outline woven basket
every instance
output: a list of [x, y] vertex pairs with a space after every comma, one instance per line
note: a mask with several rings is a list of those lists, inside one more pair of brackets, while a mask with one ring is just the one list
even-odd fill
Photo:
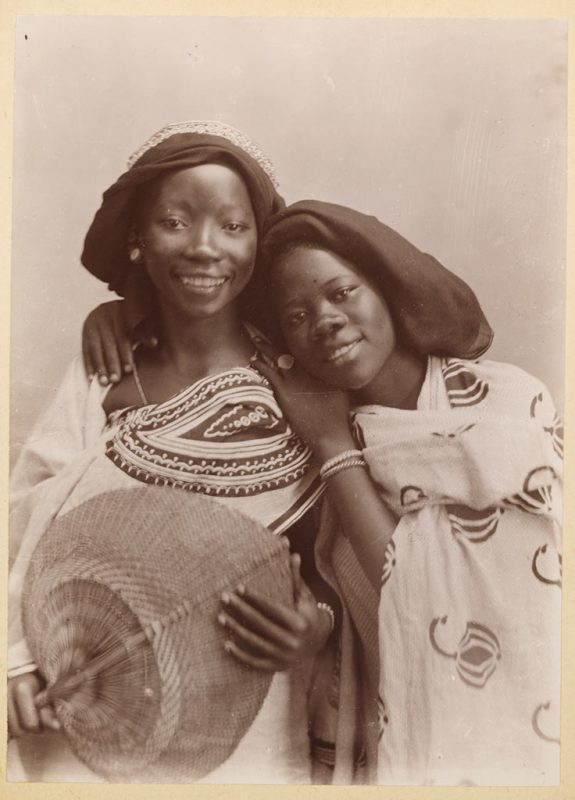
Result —
[[26, 576], [23, 611], [24, 629], [31, 651], [48, 684], [51, 699], [73, 752], [96, 773], [111, 781], [190, 782], [206, 776], [230, 756], [253, 721], [269, 689], [271, 674], [247, 668], [224, 652], [225, 633], [217, 623], [221, 592], [242, 582], [271, 599], [288, 604], [293, 603], [288, 551], [265, 527], [207, 498], [158, 487], [140, 487], [106, 492], [81, 504], [54, 521], [36, 547]]

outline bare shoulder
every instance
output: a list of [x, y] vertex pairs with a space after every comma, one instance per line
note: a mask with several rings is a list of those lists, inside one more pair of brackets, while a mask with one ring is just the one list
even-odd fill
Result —
[[137, 407], [143, 405], [133, 374], [128, 374], [123, 377], [119, 383], [114, 385], [108, 392], [102, 404], [104, 411], [107, 416], [116, 411], [130, 407]]

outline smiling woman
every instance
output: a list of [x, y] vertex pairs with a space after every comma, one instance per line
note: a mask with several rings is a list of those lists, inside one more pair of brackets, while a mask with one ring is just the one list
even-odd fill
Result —
[[[157, 510], [157, 487], [161, 485], [168, 507], [201, 496], [210, 519], [223, 503], [265, 536], [298, 533], [309, 579], [321, 600], [333, 595], [314, 571], [306, 515], [322, 491], [309, 449], [287, 426], [266, 380], [249, 365], [257, 353], [257, 338], [240, 311], [240, 298], [254, 270], [258, 233], [268, 216], [284, 204], [274, 187], [269, 162], [242, 134], [220, 123], [193, 122], [166, 127], [151, 139], [116, 183], [108, 189], [86, 237], [82, 263], [122, 294], [127, 294], [160, 337], [158, 347], [136, 349], [132, 373], [110, 389], [87, 379], [79, 359], [71, 366], [57, 396], [25, 446], [13, 475], [14, 498], [11, 529], [14, 564], [10, 577], [10, 637], [9, 728], [14, 739], [33, 732], [34, 743], [21, 748], [24, 780], [143, 780], [172, 781], [310, 783], [307, 694], [314, 658], [331, 636], [333, 613], [320, 605], [300, 575], [300, 558], [273, 542], [283, 557], [284, 596], [261, 598], [250, 580], [257, 548], [246, 548], [246, 562], [239, 563], [223, 539], [223, 551], [204, 541], [183, 523], [190, 577], [203, 558], [224, 581], [212, 581], [206, 571], [190, 583], [201, 588], [199, 605], [206, 616], [205, 636], [189, 645], [200, 653], [210, 641], [212, 663], [204, 665], [210, 677], [201, 702], [214, 695], [224, 702], [224, 732], [215, 736], [210, 721], [217, 704], [208, 702], [205, 725], [196, 723], [194, 702], [189, 704], [193, 720], [174, 713], [169, 699], [195, 684], [195, 671], [164, 648], [170, 625], [188, 614], [189, 600], [178, 599], [174, 568], [161, 579], [154, 550], [122, 515], [135, 519], [143, 504]], [[163, 731], [152, 758], [145, 757], [153, 737], [147, 736], [120, 747], [130, 763], [115, 755], [116, 730], [130, 727], [129, 720], [155, 692], [143, 682], [118, 710], [116, 703], [118, 674], [113, 672], [97, 700], [119, 715], [81, 742], [72, 734], [88, 726], [85, 697], [94, 678], [106, 682], [95, 665], [110, 662], [107, 609], [113, 606], [137, 617], [157, 646], [155, 667], [162, 678], [159, 729]], [[31, 562], [46, 566], [39, 544], [70, 524], [73, 544], [62, 629], [51, 635], [37, 622], [33, 604], [24, 616], [30, 583], [25, 584]], [[105, 576], [120, 575], [121, 590], [112, 589], [110, 602], [93, 602], [75, 578], [85, 562], [75, 546], [92, 514], [90, 500], [103, 510], [108, 539], [99, 532], [87, 540], [109, 544], [88, 569], [90, 581], [101, 566]], [[232, 620], [221, 609], [221, 590], [234, 591], [240, 578], [251, 586], [253, 602], [265, 603], [275, 622], [266, 626], [274, 644], [238, 640]], [[152, 541], [178, 560], [178, 544], [167, 521], [151, 527]], [[238, 704], [245, 670], [261, 690], [248, 716]], [[133, 579], [141, 586], [150, 581], [126, 611], [126, 587]], [[128, 538], [137, 555], [118, 560], [118, 546]], [[153, 586], [158, 580], [167, 594], [149, 620], [149, 614], [159, 596]], [[42, 656], [54, 637], [63, 645], [46, 661]], [[222, 692], [222, 674], [230, 674], [235, 674], [228, 697]], [[113, 514], [108, 499], [118, 490], [126, 490]], [[71, 669], [76, 672], [73, 689], [58, 695], [58, 688], [69, 683]], [[19, 763], [17, 742], [11, 743], [11, 770]], [[275, 581], [271, 562], [260, 566], [273, 585]], [[32, 753], [33, 771], [26, 773], [25, 752]], [[63, 728], [75, 754], [54, 731]], [[225, 714], [242, 723], [238, 728], [225, 724]], [[75, 629], [82, 641], [65, 643]], [[132, 653], [131, 639], [121, 645]], [[78, 627], [65, 621], [72, 615]]]
[[257, 224], [247, 188], [237, 172], [219, 163], [207, 163], [170, 173], [153, 181], [138, 198], [129, 237], [131, 242], [130, 261], [145, 274], [139, 278], [150, 281], [160, 344], [157, 348], [140, 348], [135, 355], [133, 380], [129, 377], [110, 391], [104, 405], [106, 413], [140, 402], [162, 402], [195, 380], [231, 366], [248, 363], [254, 352], [254, 344], [240, 317], [236, 301], [250, 279], [254, 268], [257, 240]]
[[[280, 323], [289, 340], [291, 352], [299, 360], [305, 362], [309, 370], [328, 385], [351, 390], [363, 387], [386, 367], [387, 375], [402, 367], [403, 377], [408, 363], [417, 364], [397, 341], [391, 316], [385, 300], [351, 263], [334, 253], [311, 247], [296, 247], [276, 260], [273, 276], [274, 296], [280, 299]], [[393, 389], [389, 385], [387, 395]]]
[[[301, 201], [279, 212], [270, 222], [263, 241], [275, 303], [267, 322], [279, 321], [285, 346], [301, 367], [264, 369], [292, 426], [312, 447], [338, 519], [324, 506], [322, 527], [341, 525], [361, 564], [380, 593], [378, 621], [379, 659], [378, 744], [378, 783], [402, 785], [550, 785], [559, 780], [559, 710], [561, 581], [562, 426], [546, 387], [516, 366], [476, 358], [489, 343], [489, 331], [481, 317], [470, 312], [468, 328], [461, 321], [474, 306], [451, 274], [430, 257], [425, 257], [378, 220], [348, 208], [316, 201]], [[336, 405], [332, 396], [345, 392], [352, 409]], [[375, 504], [369, 490], [378, 492], [382, 505]], [[327, 413], [326, 384], [331, 398]]]
[[[217, 164], [205, 164], [172, 174], [151, 185], [139, 204], [134, 235], [145, 256], [145, 267], [156, 289], [164, 318], [170, 318], [164, 303], [168, 304], [173, 315], [184, 302], [186, 312], [198, 316], [211, 316], [234, 301], [246, 285], [253, 271], [257, 240], [257, 227], [247, 188], [237, 173], [225, 166]], [[185, 291], [184, 295], [173, 286], [174, 279]]]
[[370, 402], [370, 397], [390, 405], [401, 406], [409, 399], [415, 403], [425, 370], [425, 360], [430, 353], [458, 355], [463, 357], [480, 355], [489, 347], [493, 335], [475, 297], [464, 282], [430, 255], [420, 251], [395, 231], [374, 218], [336, 204], [309, 200], [294, 203], [274, 216], [266, 231], [261, 251], [274, 268], [260, 274], [260, 293], [270, 293], [275, 301], [271, 309], [262, 308], [260, 323], [274, 338], [284, 342], [293, 355], [328, 386], [349, 390], [361, 390], [362, 402]]

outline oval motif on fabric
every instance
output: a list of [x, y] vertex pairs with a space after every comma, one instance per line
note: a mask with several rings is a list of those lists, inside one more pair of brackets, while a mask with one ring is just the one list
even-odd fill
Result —
[[440, 644], [439, 639], [441, 632], [439, 625], [444, 626], [447, 621], [447, 616], [433, 618], [429, 628], [430, 641], [436, 652], [448, 658], [455, 660], [457, 673], [462, 680], [469, 685], [478, 688], [482, 688], [495, 670], [497, 663], [501, 658], [501, 650], [498, 638], [491, 630], [482, 624], [471, 621], [467, 622], [465, 632], [459, 641], [455, 643], [453, 651], [448, 651]]
[[236, 437], [244, 435], [251, 430], [268, 430], [280, 426], [280, 420], [261, 404], [248, 404], [245, 403], [231, 406], [229, 410], [220, 412], [205, 430], [203, 436], [208, 439]]

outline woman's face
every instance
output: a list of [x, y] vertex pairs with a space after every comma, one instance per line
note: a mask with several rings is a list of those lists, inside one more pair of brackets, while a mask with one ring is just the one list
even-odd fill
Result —
[[382, 296], [352, 264], [332, 252], [301, 246], [280, 257], [273, 266], [274, 290], [281, 328], [289, 350], [306, 370], [329, 385], [340, 389], [355, 390], [364, 388], [380, 377], [390, 356], [396, 351], [396, 339], [393, 324], [388, 308]]
[[257, 242], [256, 220], [246, 186], [236, 172], [224, 165], [206, 164], [188, 168], [166, 176], [155, 187], [143, 205], [137, 225], [139, 238], [143, 245], [145, 267], [157, 291], [161, 307], [197, 318], [211, 317], [234, 302], [249, 280], [253, 272]]

